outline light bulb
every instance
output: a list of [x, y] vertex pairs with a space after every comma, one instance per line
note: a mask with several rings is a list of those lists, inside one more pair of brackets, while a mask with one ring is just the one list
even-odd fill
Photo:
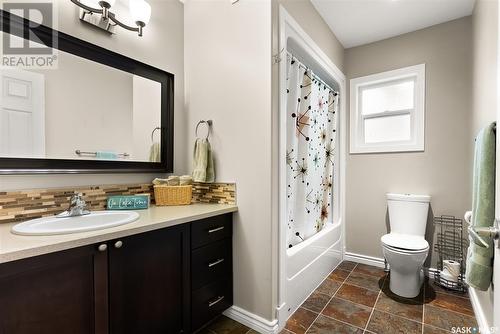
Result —
[[138, 22], [144, 25], [148, 24], [149, 21], [151, 16], [151, 7], [146, 1], [142, 0], [130, 0], [129, 5], [130, 12], [131, 16], [136, 23]]

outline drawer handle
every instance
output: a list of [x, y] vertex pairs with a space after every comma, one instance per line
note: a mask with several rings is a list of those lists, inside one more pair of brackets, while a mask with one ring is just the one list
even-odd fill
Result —
[[224, 262], [224, 258], [220, 258], [222, 259], [219, 259], [214, 262], [208, 264], [209, 269], [210, 268], [219, 264], [223, 262]]
[[219, 227], [212, 229], [208, 230], [208, 233], [212, 233], [220, 231], [224, 229], [226, 227], [222, 226], [220, 227]]
[[211, 302], [209, 302], [208, 306], [211, 307], [212, 307], [220, 302], [224, 299], [224, 296], [220, 296], [218, 297], [217, 298], [217, 299]]

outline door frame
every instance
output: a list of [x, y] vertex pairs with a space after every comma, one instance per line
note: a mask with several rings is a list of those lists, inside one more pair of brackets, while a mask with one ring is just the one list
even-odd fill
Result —
[[345, 189], [346, 141], [347, 118], [346, 97], [346, 76], [330, 59], [285, 9], [281, 4], [278, 11], [279, 17], [279, 55], [279, 91], [278, 126], [276, 130], [279, 144], [279, 158], [277, 166], [279, 174], [278, 189], [274, 191], [278, 196], [278, 214], [277, 241], [275, 238], [275, 247], [277, 247], [278, 261], [278, 285], [276, 310], [279, 328], [283, 328], [290, 313], [287, 311], [286, 294], [287, 279], [286, 270], [287, 249], [286, 236], [287, 232], [286, 225], [286, 168], [283, 164], [281, 158], [286, 150], [286, 135], [283, 115], [286, 114], [286, 96], [281, 93], [286, 85], [286, 55], [288, 38], [293, 37], [295, 42], [299, 43], [302, 49], [307, 50], [309, 54], [317, 63], [339, 86], [340, 102], [337, 123], [339, 127], [338, 156], [337, 162], [338, 166], [337, 175], [340, 181], [338, 186], [337, 201], [336, 205], [340, 208], [334, 216], [341, 224], [342, 259], [345, 253]]

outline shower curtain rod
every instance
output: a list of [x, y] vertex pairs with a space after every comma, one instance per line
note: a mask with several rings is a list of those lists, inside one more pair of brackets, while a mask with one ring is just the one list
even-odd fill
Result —
[[290, 51], [287, 51], [287, 55], [288, 55], [293, 58], [295, 58], [299, 63], [299, 67], [301, 67], [305, 69], [306, 70], [311, 71], [312, 74], [316, 80], [317, 80], [324, 85], [331, 91], [335, 92], [338, 96], [338, 91], [334, 89], [328, 84], [325, 82], [318, 76], [309, 68], [297, 57], [293, 55]]

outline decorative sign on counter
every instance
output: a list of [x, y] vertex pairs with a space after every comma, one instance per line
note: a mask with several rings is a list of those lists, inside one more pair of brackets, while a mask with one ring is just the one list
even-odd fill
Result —
[[107, 202], [107, 210], [130, 210], [145, 209], [149, 208], [150, 198], [150, 194], [145, 194], [141, 195], [136, 195], [112, 196], [108, 197]]

